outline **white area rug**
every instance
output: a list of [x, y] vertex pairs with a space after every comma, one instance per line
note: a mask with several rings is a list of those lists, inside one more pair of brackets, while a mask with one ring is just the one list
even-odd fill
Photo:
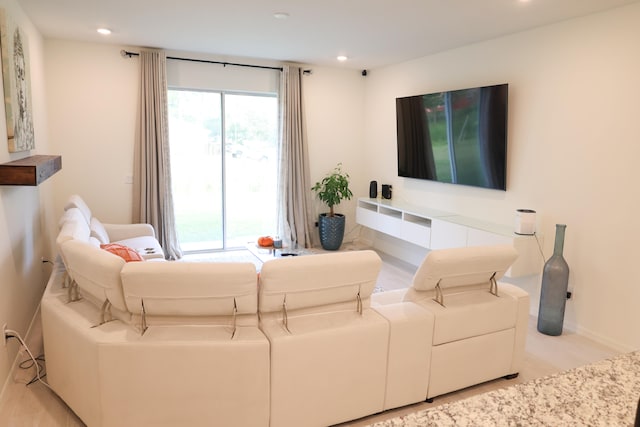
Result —
[[458, 401], [370, 425], [375, 427], [418, 426], [552, 426], [556, 427], [569, 426], [633, 426], [640, 393], [640, 350], [557, 374]]

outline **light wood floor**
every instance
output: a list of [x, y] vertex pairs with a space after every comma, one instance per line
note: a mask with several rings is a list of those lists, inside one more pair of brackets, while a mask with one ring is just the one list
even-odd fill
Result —
[[[615, 356], [617, 352], [585, 337], [566, 331], [561, 336], [552, 337], [541, 334], [536, 330], [535, 318], [531, 317], [526, 346], [525, 364], [518, 378], [511, 380], [496, 380], [436, 398], [432, 404], [420, 403], [412, 405], [342, 424], [341, 427], [352, 426], [362, 426], [481, 393], [548, 375], [610, 357]], [[37, 382], [28, 386], [24, 385], [34, 376], [35, 372], [32, 368], [28, 370], [17, 369], [7, 385], [0, 400], [0, 427], [34, 426], [47, 427], [72, 426], [84, 426], [81, 420], [52, 392], [43, 385]], [[416, 268], [397, 259], [380, 254], [384, 260], [379, 282], [386, 289], [407, 287]], [[40, 322], [37, 318], [27, 343], [35, 356], [42, 353], [42, 335], [39, 326]]]

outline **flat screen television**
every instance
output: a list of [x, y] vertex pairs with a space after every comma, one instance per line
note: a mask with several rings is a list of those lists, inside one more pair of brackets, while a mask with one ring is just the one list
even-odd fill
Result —
[[400, 177], [414, 178], [501, 190], [506, 190], [508, 83], [490, 86], [464, 89], [397, 98], [396, 103], [398, 171]]

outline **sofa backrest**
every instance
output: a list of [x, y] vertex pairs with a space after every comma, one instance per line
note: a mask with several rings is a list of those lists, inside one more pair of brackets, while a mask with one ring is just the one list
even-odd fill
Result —
[[76, 220], [74, 221], [80, 220], [84, 223], [88, 224], [83, 214], [80, 209], [73, 207], [69, 207], [68, 209], [64, 210], [58, 222], [58, 229], [60, 229], [67, 221], [72, 220]]
[[516, 259], [518, 254], [514, 247], [509, 245], [497, 245], [493, 246], [466, 247], [449, 249], [433, 250], [428, 253], [413, 277], [412, 288], [418, 291], [424, 291], [433, 290], [439, 283], [440, 289], [483, 284], [489, 284], [492, 277], [497, 281], [502, 277]]
[[122, 270], [122, 280], [125, 303], [130, 312], [137, 314], [141, 313], [143, 304], [146, 315], [151, 316], [233, 316], [235, 306], [237, 315], [253, 315], [257, 321], [257, 272], [253, 263], [177, 262], [148, 262], [127, 263]]
[[338, 305], [355, 308], [359, 305], [367, 308], [370, 304], [370, 297], [374, 289], [381, 266], [381, 259], [373, 250], [334, 253], [278, 258], [263, 263], [259, 278], [259, 313], [280, 312], [285, 304], [288, 311], [312, 308], [332, 307]]
[[68, 240], [74, 239], [84, 241], [88, 241], [90, 236], [90, 228], [87, 222], [86, 222], [82, 213], [78, 208], [69, 208], [63, 215], [60, 221], [60, 229], [56, 239], [56, 243], [59, 248], [62, 243]]
[[64, 207], [65, 211], [71, 208], [75, 208], [79, 209], [87, 223], [89, 225], [92, 215], [91, 211], [89, 207], [79, 195], [75, 194], [70, 196], [67, 202]]
[[63, 242], [60, 246], [60, 250], [68, 272], [75, 281], [83, 296], [87, 296], [99, 306], [107, 300], [119, 311], [127, 311], [123, 296], [121, 280], [121, 271], [125, 261], [120, 257], [99, 248], [89, 242], [73, 239]]

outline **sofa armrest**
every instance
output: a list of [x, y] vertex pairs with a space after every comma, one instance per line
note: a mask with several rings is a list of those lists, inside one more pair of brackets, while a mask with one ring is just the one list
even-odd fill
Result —
[[380, 305], [372, 304], [372, 309], [384, 317], [389, 323], [389, 344], [385, 404], [384, 409], [386, 410], [422, 401], [426, 398], [428, 390], [434, 322], [434, 315], [413, 302], [400, 302]]
[[517, 373], [522, 369], [524, 362], [526, 339], [528, 329], [530, 305], [530, 297], [528, 293], [522, 289], [510, 283], [498, 282], [498, 294], [508, 294], [517, 301], [517, 309], [515, 331], [514, 354], [512, 361], [511, 374]]
[[109, 240], [113, 242], [137, 237], [146, 236], [155, 237], [155, 229], [149, 224], [142, 223], [130, 224], [108, 224], [104, 223], [103, 225], [109, 236]]

